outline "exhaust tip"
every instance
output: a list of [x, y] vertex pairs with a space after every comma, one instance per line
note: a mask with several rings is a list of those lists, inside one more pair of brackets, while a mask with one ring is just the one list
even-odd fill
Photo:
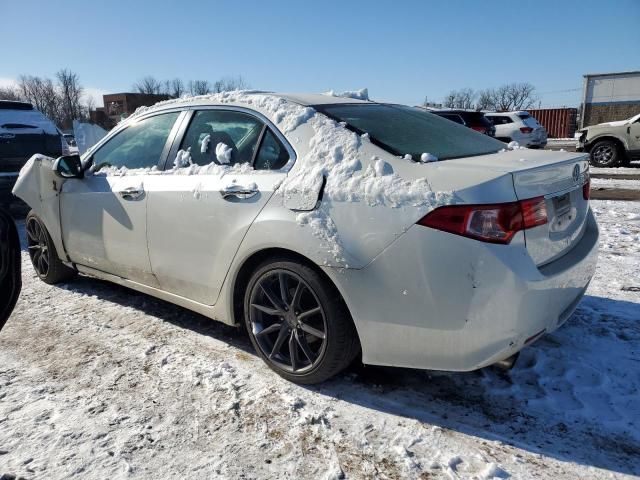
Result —
[[503, 371], [507, 371], [513, 368], [519, 356], [520, 352], [517, 352], [511, 356], [495, 363], [492, 366], [497, 368]]

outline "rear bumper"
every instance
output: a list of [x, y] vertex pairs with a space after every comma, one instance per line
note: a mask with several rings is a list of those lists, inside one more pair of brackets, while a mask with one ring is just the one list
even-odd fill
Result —
[[523, 235], [517, 235], [509, 246], [487, 244], [419, 226], [412, 227], [364, 269], [330, 273], [347, 302], [359, 333], [363, 351], [363, 362], [372, 364], [455, 371], [466, 371], [481, 368], [513, 355], [541, 333], [553, 331], [569, 318], [579, 303], [595, 271], [598, 247], [598, 230], [593, 214], [589, 211], [585, 233], [577, 245], [561, 258], [541, 268], [535, 265], [526, 251]]

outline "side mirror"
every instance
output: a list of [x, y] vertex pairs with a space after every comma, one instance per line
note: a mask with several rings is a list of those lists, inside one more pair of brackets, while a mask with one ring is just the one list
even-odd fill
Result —
[[76, 178], [80, 179], [84, 177], [84, 173], [81, 160], [79, 155], [71, 155], [69, 156], [61, 156], [54, 162], [53, 167], [54, 172], [59, 176], [63, 178]]

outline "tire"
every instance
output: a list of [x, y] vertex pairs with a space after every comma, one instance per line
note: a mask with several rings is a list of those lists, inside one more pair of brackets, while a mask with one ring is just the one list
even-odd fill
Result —
[[331, 378], [350, 365], [360, 352], [360, 346], [356, 330], [347, 308], [339, 293], [332, 284], [314, 269], [289, 258], [281, 257], [263, 262], [255, 270], [249, 280], [244, 296], [244, 319], [249, 336], [256, 351], [269, 367], [285, 379], [301, 384], [316, 384]]
[[619, 151], [618, 146], [615, 142], [608, 140], [602, 140], [594, 144], [590, 151], [590, 164], [595, 167], [599, 167], [603, 168], [619, 166], [621, 160], [621, 156]]
[[57, 252], [49, 233], [43, 223], [33, 211], [29, 211], [25, 221], [27, 236], [27, 243], [32, 265], [38, 277], [46, 283], [51, 285], [69, 281], [77, 275], [77, 271], [64, 265], [57, 255]]

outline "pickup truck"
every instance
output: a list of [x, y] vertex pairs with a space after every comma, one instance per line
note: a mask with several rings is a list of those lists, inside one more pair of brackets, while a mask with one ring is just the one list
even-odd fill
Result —
[[597, 167], [615, 167], [627, 165], [634, 160], [640, 160], [640, 113], [626, 120], [603, 123], [587, 127], [579, 131], [579, 137], [577, 151], [589, 152], [591, 165]]

